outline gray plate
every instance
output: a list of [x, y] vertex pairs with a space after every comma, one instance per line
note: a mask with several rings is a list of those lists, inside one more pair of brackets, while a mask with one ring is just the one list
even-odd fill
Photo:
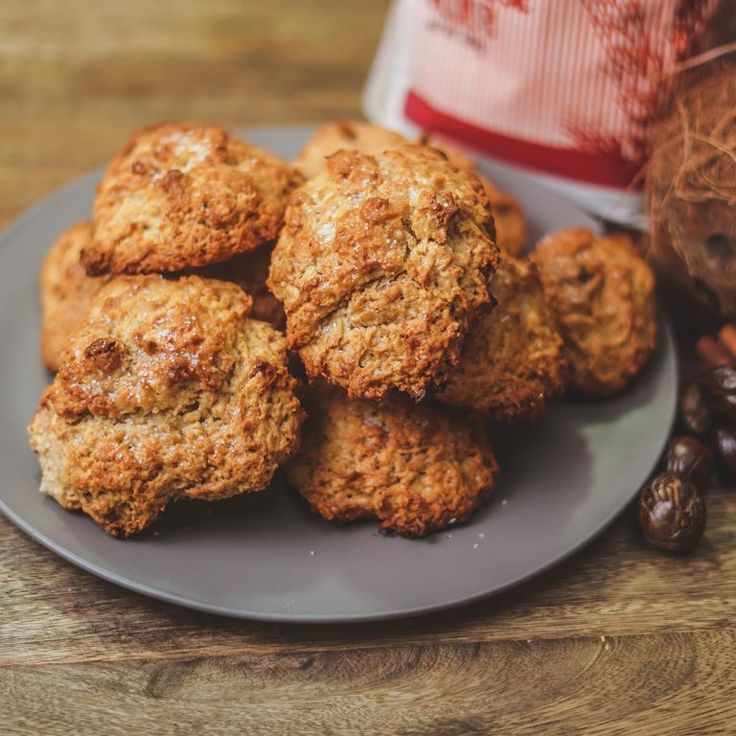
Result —
[[[558, 403], [541, 421], [504, 428], [496, 440], [502, 473], [496, 497], [465, 526], [418, 541], [379, 536], [371, 522], [339, 529], [312, 515], [298, 496], [278, 480], [265, 492], [217, 504], [181, 503], [171, 507], [162, 523], [130, 542], [110, 539], [82, 514], [68, 513], [38, 491], [39, 472], [35, 458], [28, 449], [25, 429], [48, 377], [42, 367], [38, 347], [37, 273], [46, 248], [68, 225], [89, 215], [97, 171], [53, 194], [17, 221], [0, 239], [0, 346], [0, 392], [3, 414], [0, 424], [0, 510], [36, 540], [74, 564], [124, 587], [181, 605], [231, 616], [278, 621], [329, 622], [390, 618], [434, 610], [470, 601], [519, 583], [565, 557], [594, 536], [623, 509], [652, 468], [669, 434], [676, 400], [676, 361], [670, 332], [665, 329], [655, 358], [627, 394], [609, 401]], [[558, 227], [573, 225], [597, 226], [582, 211], [506, 167], [489, 166], [489, 174], [526, 204], [533, 237]], [[294, 153], [308, 132], [307, 128], [251, 132], [250, 139], [288, 156]]]

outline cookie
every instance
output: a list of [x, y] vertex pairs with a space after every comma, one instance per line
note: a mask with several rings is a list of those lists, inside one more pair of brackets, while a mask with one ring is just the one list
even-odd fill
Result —
[[550, 399], [563, 393], [565, 387], [566, 367], [563, 341], [556, 326], [554, 317], [546, 302], [536, 269], [531, 263], [506, 255], [491, 283], [491, 288], [498, 305], [481, 315], [473, 324], [466, 339], [458, 366], [450, 372], [445, 388], [435, 396], [441, 402], [460, 407], [468, 407], [488, 415], [494, 420], [507, 421], [541, 416]]
[[169, 123], [140, 130], [115, 157], [98, 187], [94, 208], [94, 238], [82, 252], [82, 260], [90, 274], [171, 272], [224, 261], [236, 254], [251, 250], [276, 238], [283, 222], [283, 214], [288, 195], [303, 180], [298, 172], [274, 156], [251, 146], [218, 128]]
[[527, 223], [521, 206], [518, 200], [500, 189], [487, 177], [479, 175], [481, 181], [490, 204], [496, 230], [496, 240], [499, 247], [503, 252], [514, 257], [520, 257], [525, 253], [528, 243]]
[[407, 537], [420, 537], [466, 520], [493, 493], [499, 467], [488, 441], [483, 423], [475, 417], [461, 418], [425, 403], [417, 405], [400, 396], [392, 396], [380, 402], [350, 400], [342, 391], [321, 383], [313, 387], [305, 400], [309, 417], [301, 450], [287, 466], [287, 476], [316, 513], [330, 521], [345, 523], [364, 518], [378, 519], [381, 527]]
[[538, 267], [547, 301], [554, 313], [565, 344], [570, 368], [570, 390], [581, 395], [594, 397], [614, 394], [626, 388], [647, 362], [656, 346], [657, 324], [654, 290], [655, 282], [651, 268], [639, 255], [630, 240], [623, 236], [600, 237], [585, 229], [570, 229], [550, 234], [541, 241], [532, 257]]
[[354, 149], [367, 154], [379, 154], [386, 150], [408, 142], [405, 137], [394, 131], [364, 122], [355, 121], [326, 123], [318, 128], [302, 149], [292, 164], [307, 178], [311, 178], [325, 169], [327, 157], [341, 149]]
[[39, 456], [42, 472], [41, 489], [68, 509], [81, 509], [111, 535], [127, 538], [157, 520], [169, 502], [185, 498], [217, 500], [265, 488], [277, 467], [296, 451], [302, 412], [286, 367], [286, 340], [268, 324], [247, 318], [250, 299], [237, 285], [190, 276], [171, 281], [155, 275], [116, 278], [99, 291], [83, 323], [68, 340], [56, 378], [44, 393], [29, 429], [31, 447]]
[[285, 307], [289, 345], [298, 351], [309, 376], [323, 378], [346, 389], [352, 398], [380, 399], [393, 388], [421, 400], [429, 386], [457, 362], [467, 330], [478, 309], [490, 301], [489, 280], [498, 264], [498, 251], [492, 239], [493, 227], [482, 186], [474, 175], [458, 171], [438, 152], [423, 145], [407, 144], [374, 156], [344, 149], [329, 157], [326, 170], [307, 182], [292, 197], [286, 213], [286, 223], [272, 256], [268, 286]]
[[207, 267], [199, 270], [200, 274], [205, 277], [231, 281], [241, 287], [252, 298], [251, 318], [268, 322], [279, 329], [283, 329], [285, 325], [285, 316], [282, 305], [270, 291], [266, 283], [268, 276], [270, 261], [273, 248], [273, 244], [268, 244], [250, 252], [238, 255], [223, 263]]
[[89, 277], [80, 261], [81, 250], [91, 241], [92, 227], [89, 222], [81, 222], [74, 225], [61, 235], [48, 252], [44, 260], [40, 276], [40, 296], [42, 312], [41, 352], [46, 367], [53, 372], [57, 370], [62, 349], [68, 337], [85, 316], [95, 295], [110, 277]]
[[436, 148], [446, 154], [449, 161], [459, 168], [467, 171], [471, 171], [477, 174], [485, 189], [486, 195], [490, 203], [496, 231], [496, 242], [502, 251], [516, 257], [521, 256], [526, 250], [528, 243], [527, 223], [521, 206], [518, 200], [502, 190], [493, 182], [479, 172], [475, 161], [460, 148], [447, 142], [442, 138], [426, 134], [421, 138], [421, 142]]

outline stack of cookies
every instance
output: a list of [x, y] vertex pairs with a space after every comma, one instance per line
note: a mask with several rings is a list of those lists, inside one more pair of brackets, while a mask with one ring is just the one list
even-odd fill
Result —
[[657, 338], [652, 273], [627, 240], [574, 230], [548, 235], [526, 259], [526, 224], [518, 202], [481, 177], [466, 154], [433, 137], [411, 143], [400, 134], [363, 123], [336, 123], [320, 127], [291, 166], [216, 128], [167, 123], [138, 132], [115, 158], [98, 187], [93, 222], [75, 225], [50, 249], [41, 276], [43, 358], [56, 377], [43, 394], [30, 428], [31, 445], [41, 458], [42, 489], [67, 509], [82, 509], [110, 534], [126, 538], [157, 520], [169, 502], [190, 497], [213, 501], [266, 488], [278, 467], [318, 514], [337, 523], [375, 517], [383, 528], [414, 538], [466, 520], [493, 492], [499, 467], [487, 437], [488, 422], [538, 418], [551, 399], [568, 390], [584, 396], [604, 396], [624, 389], [649, 358]]

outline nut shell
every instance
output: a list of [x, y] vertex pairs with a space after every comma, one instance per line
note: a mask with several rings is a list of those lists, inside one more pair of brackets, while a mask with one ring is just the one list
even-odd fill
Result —
[[706, 503], [693, 482], [670, 471], [657, 476], [641, 491], [637, 513], [639, 525], [647, 542], [660, 549], [674, 552], [688, 550], [696, 544], [704, 532], [706, 520]]
[[687, 436], [679, 436], [673, 438], [669, 443], [665, 455], [665, 466], [667, 471], [679, 474], [689, 479], [701, 489], [705, 489], [709, 483], [714, 467], [714, 460], [712, 451], [706, 444], [695, 438]]
[[736, 368], [725, 365], [713, 370], [704, 381], [704, 388], [711, 407], [714, 411], [729, 419], [736, 421]]
[[680, 400], [680, 415], [683, 426], [690, 433], [703, 437], [709, 433], [713, 425], [713, 415], [701, 386], [698, 382], [692, 382], [683, 389]]
[[732, 483], [736, 481], [736, 429], [728, 427], [721, 427], [715, 430], [713, 438], [714, 443], [718, 456], [720, 473], [724, 481]]

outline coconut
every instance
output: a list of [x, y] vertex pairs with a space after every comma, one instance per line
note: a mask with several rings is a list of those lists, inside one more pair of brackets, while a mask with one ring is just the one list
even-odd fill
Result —
[[651, 154], [646, 173], [646, 191], [651, 245], [654, 257], [673, 277], [683, 283], [703, 301], [726, 317], [736, 317], [736, 64], [712, 69], [675, 94], [670, 111], [653, 130]]

